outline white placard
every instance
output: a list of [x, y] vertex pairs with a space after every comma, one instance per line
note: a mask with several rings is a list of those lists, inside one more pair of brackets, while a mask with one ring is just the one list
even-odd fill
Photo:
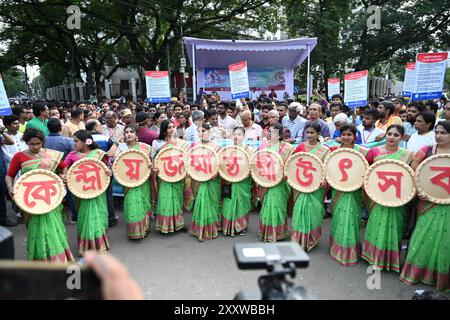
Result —
[[352, 73], [344, 75], [344, 102], [349, 108], [353, 109], [360, 106], [367, 106], [368, 90], [368, 70], [364, 70], [357, 72]]
[[147, 98], [147, 102], [156, 103], [166, 102], [170, 102], [171, 95], [170, 88], [168, 71], [145, 71], [146, 78]]
[[413, 62], [408, 62], [406, 66], [405, 73], [403, 88], [402, 96], [407, 97], [411, 97], [411, 96], [413, 89], [414, 82], [415, 68], [415, 63]]
[[411, 100], [429, 100], [441, 98], [443, 85], [447, 64], [448, 52], [444, 52], [442, 53], [419, 53], [416, 58], [415, 73], [413, 89]]
[[248, 62], [244, 61], [230, 65], [229, 66], [229, 71], [231, 90], [231, 95], [232, 99], [248, 98], [250, 94], [249, 85], [247, 63]]
[[327, 80], [328, 88], [328, 97], [331, 101], [333, 95], [336, 94], [340, 94], [340, 79], [338, 78], [330, 78]]
[[1, 75], [0, 76], [0, 116], [4, 116], [11, 115], [12, 113], [8, 97], [7, 96], [6, 92]]

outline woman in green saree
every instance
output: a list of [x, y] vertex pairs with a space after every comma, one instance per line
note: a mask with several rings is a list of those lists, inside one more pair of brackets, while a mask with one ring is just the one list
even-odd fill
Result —
[[[187, 230], [185, 226], [183, 214], [183, 195], [185, 184], [184, 179], [177, 182], [169, 182], [158, 179], [158, 198], [156, 214], [156, 230], [164, 234], [173, 233], [177, 231], [187, 232]], [[170, 120], [165, 120], [161, 123], [159, 136], [158, 140], [154, 140], [152, 146], [152, 159], [154, 160], [159, 152], [165, 148], [172, 146], [178, 147], [184, 150], [187, 149], [186, 142], [175, 137], [175, 126]], [[155, 174], [158, 174], [158, 169], [155, 164], [153, 166]]]
[[[227, 236], [233, 236], [236, 234], [244, 235], [247, 231], [249, 220], [249, 214], [252, 208], [252, 180], [250, 176], [239, 182], [229, 184], [231, 187], [231, 197], [223, 197], [222, 210], [222, 233]], [[235, 146], [239, 146], [245, 149], [250, 157], [255, 150], [248, 145], [243, 145], [244, 135], [245, 137], [245, 128], [237, 126], [233, 131], [233, 141]]]
[[[68, 244], [66, 229], [63, 222], [62, 213], [62, 204], [57, 208], [43, 215], [26, 214], [27, 236], [27, 256], [28, 260], [46, 261], [52, 262], [67, 263], [75, 260]], [[20, 172], [23, 174], [31, 170], [40, 169], [48, 170], [52, 172], [60, 171], [64, 168], [63, 153], [58, 151], [42, 148], [44, 141], [44, 134], [39, 129], [31, 128], [25, 131], [23, 139], [28, 145], [28, 149], [22, 152], [16, 153], [12, 159], [6, 178], [9, 193], [13, 196], [13, 182], [16, 175]]]
[[[199, 241], [203, 241], [206, 239], [213, 239], [217, 237], [221, 229], [219, 210], [221, 192], [220, 187], [220, 176], [217, 176], [205, 182], [200, 182], [193, 179], [191, 181], [192, 190], [195, 197], [193, 208], [193, 213], [192, 222], [189, 234], [198, 238]], [[219, 148], [218, 145], [210, 140], [209, 132], [212, 127], [208, 124], [204, 124], [198, 128], [198, 135], [200, 139], [200, 142], [195, 142], [189, 147], [192, 148], [198, 145], [203, 145], [208, 146], [217, 152]]]
[[[124, 188], [125, 197], [124, 198], [124, 220], [126, 224], [127, 232], [128, 239], [142, 239], [146, 237], [150, 231], [151, 202], [150, 191], [150, 181], [148, 180], [140, 186], [129, 188]], [[136, 124], [128, 124], [124, 131], [125, 143], [120, 143], [116, 153], [116, 157], [122, 152], [128, 150], [133, 149], [142, 151], [150, 157], [151, 155], [151, 146], [142, 142], [138, 142], [138, 138], [137, 134], [139, 129]]]
[[[395, 207], [386, 207], [369, 200], [369, 218], [366, 229], [362, 252], [362, 258], [379, 269], [386, 270], [400, 271], [400, 249], [406, 218], [406, 211], [405, 206]], [[400, 125], [395, 124], [388, 127], [386, 134], [386, 145], [372, 148], [367, 154], [366, 158], [370, 164], [381, 160], [388, 159], [398, 160], [410, 165], [413, 158], [414, 153], [398, 146], [401, 141], [404, 134], [404, 128]]]
[[[78, 253], [81, 257], [87, 250], [95, 250], [103, 253], [110, 249], [109, 241], [107, 236], [108, 220], [108, 210], [106, 200], [106, 193], [104, 192], [100, 195], [91, 199], [81, 199], [75, 198], [79, 204], [78, 213], [77, 231], [78, 235]], [[108, 160], [104, 151], [99, 148], [97, 144], [93, 141], [91, 134], [86, 130], [80, 130], [75, 133], [73, 138], [75, 143], [76, 150], [69, 153], [65, 160], [66, 167], [65, 174], [67, 174], [68, 168], [77, 161], [86, 158], [92, 158], [102, 161], [108, 166]], [[107, 168], [107, 175], [112, 176], [111, 170]]]
[[[308, 193], [301, 192], [294, 190], [294, 205], [292, 219], [292, 227], [291, 240], [299, 243], [305, 251], [310, 251], [318, 244], [321, 233], [321, 227], [325, 211], [323, 202], [325, 194], [324, 181], [322, 187], [314, 192]], [[307, 141], [300, 144], [296, 149], [294, 153], [301, 152], [308, 152], [318, 157], [323, 162], [326, 157], [330, 152], [330, 149], [319, 142], [319, 138], [321, 133], [321, 126], [317, 123], [311, 123], [305, 129]]]
[[[288, 238], [289, 234], [287, 218], [288, 205], [291, 189], [287, 182], [284, 179], [274, 187], [266, 188], [258, 187], [258, 191], [259, 197], [263, 199], [260, 214], [260, 221], [258, 235], [261, 240], [265, 242], [276, 242]], [[279, 123], [271, 124], [268, 131], [268, 141], [264, 142], [260, 145], [259, 150], [267, 149], [274, 151], [280, 155], [284, 164], [295, 149], [291, 144], [282, 141], [284, 137], [282, 132], [283, 128]]]
[[[410, 285], [414, 285], [420, 282], [433, 286], [440, 291], [450, 291], [450, 280], [449, 276], [450, 264], [450, 205], [431, 203], [424, 194], [419, 194], [418, 216], [416, 225], [410, 241], [407, 256], [400, 275], [400, 280]], [[428, 157], [441, 154], [450, 154], [450, 121], [446, 120], [438, 123], [435, 128], [435, 136], [436, 144], [424, 147], [418, 151], [411, 166], [414, 169]]]
[[[336, 260], [344, 266], [347, 266], [356, 264], [361, 254], [360, 225], [361, 221], [360, 216], [362, 208], [362, 188], [349, 192], [345, 192], [332, 189], [332, 196], [331, 207], [332, 217], [330, 229], [330, 255]], [[369, 149], [355, 144], [357, 139], [357, 130], [355, 126], [351, 124], [340, 127], [341, 137], [341, 145], [331, 148], [332, 151], [342, 148], [352, 149], [359, 152], [365, 157]]]

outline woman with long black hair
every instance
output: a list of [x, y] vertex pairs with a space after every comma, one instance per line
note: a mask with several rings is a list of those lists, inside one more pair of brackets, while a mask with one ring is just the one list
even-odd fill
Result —
[[[77, 229], [78, 235], [78, 254], [82, 255], [89, 250], [95, 250], [101, 252], [106, 252], [110, 247], [107, 235], [108, 221], [108, 211], [106, 199], [106, 192], [92, 199], [77, 199], [79, 204], [78, 213]], [[68, 169], [76, 162], [84, 158], [91, 158], [103, 161], [108, 166], [108, 160], [106, 154], [93, 140], [92, 135], [86, 130], [80, 130], [74, 133], [73, 139], [75, 143], [75, 151], [73, 151], [66, 157], [65, 162], [66, 167], [64, 173], [67, 174]], [[107, 173], [110, 177], [112, 174], [111, 170], [107, 168]]]
[[[162, 233], [166, 234], [186, 230], [184, 222], [183, 211], [183, 195], [185, 184], [184, 179], [177, 182], [169, 182], [158, 179], [158, 202], [156, 212], [156, 229]], [[173, 146], [178, 147], [184, 150], [187, 149], [186, 142], [180, 139], [175, 138], [175, 126], [170, 120], [164, 120], [161, 124], [160, 133], [158, 139], [153, 141], [152, 150], [152, 159], [154, 160], [159, 152], [164, 149]], [[156, 175], [158, 173], [158, 169], [155, 164], [154, 166]]]
[[[30, 213], [25, 213], [27, 230], [27, 256], [28, 260], [33, 260], [66, 263], [75, 261], [68, 243], [66, 229], [63, 222], [62, 215], [62, 204], [59, 207], [45, 214], [37, 215]], [[58, 151], [42, 148], [45, 139], [43, 132], [34, 128], [30, 128], [25, 131], [23, 138], [29, 149], [18, 152], [13, 156], [5, 181], [12, 198], [14, 194], [13, 189], [13, 180], [20, 171], [22, 175], [32, 170], [39, 169], [48, 170], [52, 172], [62, 171], [65, 166], [63, 159], [63, 153]]]
[[[411, 285], [416, 284], [419, 282], [434, 286], [440, 291], [450, 291], [449, 273], [450, 267], [450, 205], [431, 203], [424, 194], [419, 194], [418, 217], [416, 226], [410, 240], [408, 253], [400, 276], [400, 280]], [[434, 155], [450, 154], [450, 121], [440, 121], [435, 128], [435, 144], [421, 148], [415, 156], [411, 167], [414, 169], [427, 158]]]
[[[131, 188], [124, 188], [125, 193], [124, 202], [124, 219], [127, 226], [127, 236], [131, 239], [141, 239], [146, 237], [150, 230], [151, 205], [150, 188], [150, 182], [148, 179], [146, 182], [139, 186]], [[151, 147], [147, 144], [138, 141], [138, 133], [139, 129], [137, 125], [134, 124], [130, 124], [125, 127], [124, 133], [125, 143], [120, 143], [116, 152], [116, 157], [122, 152], [128, 150], [133, 149], [142, 151], [150, 157], [151, 155]]]

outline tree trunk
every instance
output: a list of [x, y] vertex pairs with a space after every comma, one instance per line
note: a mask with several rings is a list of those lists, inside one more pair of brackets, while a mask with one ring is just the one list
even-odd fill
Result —
[[96, 92], [95, 91], [93, 75], [92, 70], [88, 69], [89, 70], [85, 70], [86, 74], [86, 79], [87, 85], [86, 83], [87, 89], [87, 95], [89, 96], [89, 100], [92, 96], [96, 96]]

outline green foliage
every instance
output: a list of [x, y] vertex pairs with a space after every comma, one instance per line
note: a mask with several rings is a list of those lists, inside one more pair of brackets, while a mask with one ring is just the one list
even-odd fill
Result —
[[2, 73], [2, 78], [8, 98], [16, 96], [19, 91], [21, 91], [26, 92], [27, 90], [25, 83], [25, 75], [23, 71], [15, 67], [13, 67], [3, 72]]
[[450, 68], [448, 68], [447, 67], [444, 81], [444, 85], [446, 88], [448, 93], [449, 90], [450, 92]]
[[[170, 59], [170, 72], [178, 71], [183, 36], [220, 39], [253, 39], [266, 32], [287, 31], [291, 37], [318, 37], [318, 43], [311, 56], [311, 72], [315, 79], [323, 81], [332, 76], [342, 77], [348, 67], [358, 70], [369, 69], [372, 76], [385, 76], [388, 71], [391, 78], [402, 79], [406, 62], [414, 60], [417, 52], [449, 50], [450, 38], [450, 0], [401, 1], [397, 0], [219, 0], [212, 1], [198, 0], [132, 0], [124, 1], [102, 0], [95, 1], [77, 0], [46, 0], [40, 1], [18, 0], [0, 1], [0, 41], [6, 45], [0, 54], [0, 70], [6, 70], [15, 65], [36, 64], [41, 66], [44, 87], [81, 79], [81, 73], [87, 74], [88, 92], [101, 94], [101, 80], [111, 77], [118, 68], [131, 67], [166, 69]], [[69, 5], [78, 5], [81, 9], [81, 30], [68, 30], [66, 23], [69, 15], [65, 11]], [[367, 23], [370, 14], [366, 9], [375, 4], [381, 9], [381, 30], [368, 30]], [[304, 81], [306, 68], [302, 68], [295, 78]], [[114, 67], [110, 73], [105, 73], [106, 65]]]
[[[286, 12], [288, 17], [286, 26], [292, 36], [313, 36], [318, 38], [318, 43], [311, 57], [312, 69], [322, 70], [325, 79], [332, 76], [342, 76], [345, 72], [345, 66], [359, 70], [369, 69], [371, 74], [375, 76], [385, 76], [388, 71], [391, 78], [403, 79], [405, 64], [409, 61], [414, 61], [417, 52], [440, 51], [448, 51], [450, 47], [449, 29], [450, 25], [450, 0], [403, 1], [399, 0], [290, 0], [285, 3]], [[381, 28], [377, 30], [368, 30], [367, 21], [372, 12], [366, 13], [370, 5], [376, 5], [380, 7]], [[321, 75], [319, 71], [315, 78]]]
[[[44, 84], [51, 85], [53, 81], [61, 83], [60, 73], [80, 79], [81, 71], [87, 75], [88, 91], [95, 85], [99, 94], [102, 79], [110, 77], [120, 67], [141, 67], [146, 69], [165, 68], [170, 57], [172, 70], [177, 69], [182, 44], [181, 39], [183, 35], [208, 38], [251, 38], [250, 30], [268, 30], [277, 31], [281, 0], [221, 0], [213, 1], [195, 0], [115, 1], [111, 0], [93, 1], [77, 1], [55, 0], [37, 1], [9, 0], [0, 3], [0, 37], [7, 45], [7, 49], [0, 58], [0, 67], [6, 68], [14, 65], [35, 64], [42, 66], [52, 64], [56, 65], [53, 71], [44, 75]], [[71, 5], [78, 5], [81, 10], [81, 30], [68, 30], [66, 8]], [[105, 65], [114, 67], [110, 73], [104, 74]]]

